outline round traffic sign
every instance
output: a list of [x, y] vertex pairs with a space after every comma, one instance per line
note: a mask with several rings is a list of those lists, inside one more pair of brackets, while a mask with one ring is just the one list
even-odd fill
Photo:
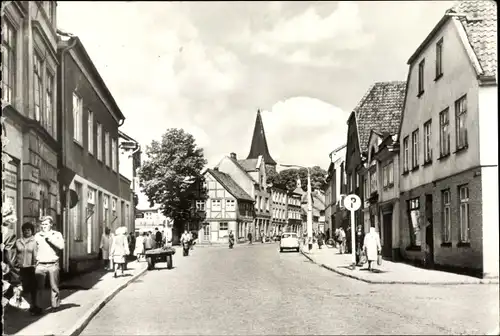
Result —
[[351, 195], [347, 195], [344, 199], [344, 206], [347, 210], [351, 211], [355, 211], [359, 209], [361, 206], [361, 201], [360, 197], [354, 194], [349, 194]]

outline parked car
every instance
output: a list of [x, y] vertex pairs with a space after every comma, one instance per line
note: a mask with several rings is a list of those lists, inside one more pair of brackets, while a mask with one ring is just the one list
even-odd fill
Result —
[[300, 249], [299, 239], [296, 233], [291, 232], [289, 233], [283, 233], [280, 240], [280, 252], [282, 252], [286, 249], [287, 250], [292, 249], [299, 253]]

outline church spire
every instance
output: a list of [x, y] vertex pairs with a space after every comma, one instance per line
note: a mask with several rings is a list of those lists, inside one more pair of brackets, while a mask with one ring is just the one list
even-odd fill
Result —
[[257, 112], [254, 130], [250, 151], [249, 155], [248, 155], [247, 159], [257, 159], [259, 155], [263, 156], [266, 165], [275, 166], [277, 163], [272, 158], [269, 152], [264, 130], [260, 109]]

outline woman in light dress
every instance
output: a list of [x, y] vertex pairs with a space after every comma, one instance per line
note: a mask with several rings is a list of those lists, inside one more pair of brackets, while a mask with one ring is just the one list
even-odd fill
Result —
[[134, 250], [134, 254], [137, 258], [137, 261], [140, 261], [144, 259], [145, 247], [145, 236], [139, 234], [136, 238], [135, 248]]
[[105, 228], [105, 232], [103, 234], [101, 238], [100, 247], [102, 251], [102, 257], [104, 264], [104, 268], [107, 270], [111, 269], [112, 267], [110, 260], [110, 250], [113, 238], [113, 234], [112, 236], [111, 231], [109, 228]]
[[363, 246], [363, 249], [366, 255], [368, 263], [368, 270], [372, 272], [372, 263], [377, 261], [379, 253], [381, 252], [381, 244], [379, 235], [375, 227], [371, 227], [369, 233], [365, 235]]
[[129, 248], [128, 244], [127, 231], [126, 227], [121, 227], [117, 228], [115, 232], [115, 236], [113, 239], [110, 252], [110, 255], [113, 261], [113, 265], [114, 277], [117, 277], [117, 272], [118, 268], [121, 268], [121, 275], [123, 275], [125, 269], [126, 257], [129, 253]]

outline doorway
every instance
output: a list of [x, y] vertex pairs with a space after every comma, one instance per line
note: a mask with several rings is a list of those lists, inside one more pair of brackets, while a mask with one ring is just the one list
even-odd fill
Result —
[[433, 194], [425, 194], [425, 212], [426, 226], [425, 230], [426, 246], [425, 265], [429, 268], [434, 268], [434, 245], [433, 222]]
[[385, 258], [392, 259], [392, 221], [393, 215], [392, 211], [387, 213], [383, 213], [383, 237], [382, 256]]

